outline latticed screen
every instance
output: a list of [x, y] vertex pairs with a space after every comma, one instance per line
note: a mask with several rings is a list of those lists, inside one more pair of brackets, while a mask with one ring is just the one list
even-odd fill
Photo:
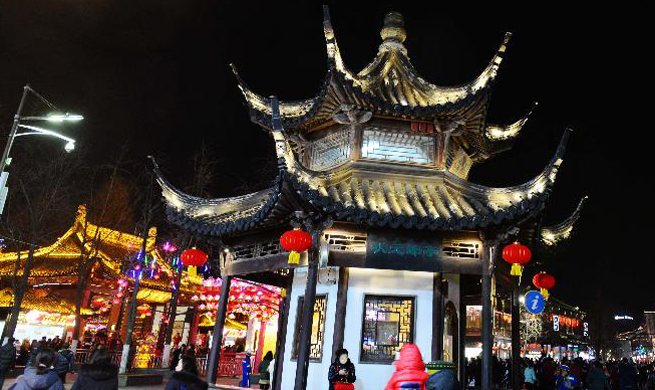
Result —
[[332, 168], [344, 162], [349, 158], [351, 142], [351, 130], [348, 128], [332, 133], [319, 140], [314, 141], [309, 144], [308, 150], [310, 162], [310, 169], [317, 170], [323, 170]]
[[404, 344], [413, 342], [414, 322], [414, 310], [415, 302], [413, 297], [401, 297], [365, 295], [365, 304], [360, 361], [364, 362], [389, 363], [394, 361], [395, 354]]
[[[310, 339], [310, 350], [309, 357], [310, 361], [320, 362], [322, 360], [324, 333], [326, 311], [327, 299], [327, 295], [317, 295], [316, 297], [312, 322], [312, 329]], [[304, 297], [299, 297], [295, 328], [294, 341], [292, 354], [292, 358], [297, 360], [300, 342], [300, 336], [302, 328], [302, 317], [304, 302]]]
[[434, 163], [434, 150], [435, 146], [434, 137], [430, 136], [425, 136], [403, 133], [395, 133], [373, 130], [364, 130], [361, 155], [365, 158], [412, 163], [422, 163], [420, 164]]

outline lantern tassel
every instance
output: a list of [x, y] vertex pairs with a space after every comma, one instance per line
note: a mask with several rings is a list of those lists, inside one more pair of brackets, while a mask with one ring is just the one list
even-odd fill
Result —
[[298, 265], [300, 261], [300, 254], [299, 252], [292, 251], [289, 255], [288, 262], [289, 264], [293, 264]]
[[549, 291], [547, 289], [543, 288], [541, 288], [540, 291], [543, 297], [547, 300], [549, 296]]
[[197, 268], [194, 266], [188, 266], [187, 272], [188, 272], [189, 277], [194, 278], [197, 276]]
[[522, 269], [523, 267], [519, 264], [515, 263], [511, 265], [510, 275], [515, 276], [519, 276], [519, 278], [522, 274]]

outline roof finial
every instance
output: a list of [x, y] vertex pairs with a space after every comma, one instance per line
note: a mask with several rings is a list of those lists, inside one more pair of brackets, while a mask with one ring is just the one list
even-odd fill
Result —
[[385, 15], [383, 27], [380, 34], [382, 39], [385, 41], [395, 41], [399, 43], [403, 43], [406, 38], [406, 32], [404, 28], [404, 20], [402, 14], [395, 12], [390, 12]]

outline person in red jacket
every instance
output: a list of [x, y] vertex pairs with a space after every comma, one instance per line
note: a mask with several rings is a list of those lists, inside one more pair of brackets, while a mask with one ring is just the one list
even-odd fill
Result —
[[413, 344], [405, 344], [400, 351], [400, 358], [395, 362], [396, 370], [384, 389], [387, 390], [407, 390], [412, 389], [425, 390], [425, 383], [429, 376], [425, 371], [425, 366], [419, 349]]

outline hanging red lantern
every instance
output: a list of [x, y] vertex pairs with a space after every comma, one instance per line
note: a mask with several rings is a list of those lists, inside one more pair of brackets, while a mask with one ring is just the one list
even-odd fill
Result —
[[300, 258], [300, 252], [303, 252], [311, 248], [312, 244], [312, 237], [308, 232], [298, 229], [285, 232], [280, 239], [280, 243], [283, 249], [290, 252], [289, 257], [289, 264], [299, 264]]
[[556, 282], [555, 277], [543, 271], [533, 276], [533, 283], [535, 287], [539, 288], [541, 293], [544, 297], [544, 298], [548, 299], [549, 294], [549, 290], [555, 286]]
[[517, 242], [512, 243], [512, 244], [505, 246], [502, 252], [502, 258], [508, 263], [512, 264], [510, 275], [515, 276], [522, 276], [522, 271], [523, 265], [528, 263], [531, 259], [531, 252], [528, 247]]
[[105, 304], [105, 302], [104, 298], [99, 297], [92, 300], [91, 305], [94, 308], [99, 308]]
[[204, 265], [208, 259], [208, 255], [202, 251], [194, 247], [187, 250], [182, 253], [180, 258], [183, 265], [187, 267], [187, 271], [190, 277], [195, 277], [197, 274], [197, 267]]

